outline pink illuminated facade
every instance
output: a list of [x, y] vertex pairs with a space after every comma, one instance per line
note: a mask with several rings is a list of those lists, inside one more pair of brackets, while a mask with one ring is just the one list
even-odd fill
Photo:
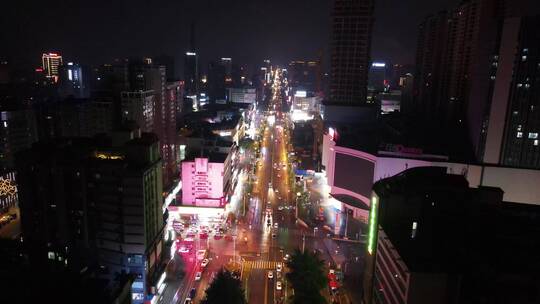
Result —
[[224, 163], [210, 162], [208, 158], [195, 158], [195, 160], [182, 162], [182, 181], [183, 185], [182, 194], [182, 204], [185, 206], [212, 207], [224, 207], [226, 202], [224, 195]]

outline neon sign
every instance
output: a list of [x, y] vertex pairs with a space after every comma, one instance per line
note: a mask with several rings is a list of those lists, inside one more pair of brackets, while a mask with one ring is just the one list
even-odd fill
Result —
[[377, 197], [373, 195], [372, 200], [371, 208], [369, 216], [369, 224], [368, 245], [368, 251], [370, 255], [371, 253], [372, 255], [375, 244], [375, 240], [377, 231], [376, 232], [377, 226], [376, 220], [377, 218]]

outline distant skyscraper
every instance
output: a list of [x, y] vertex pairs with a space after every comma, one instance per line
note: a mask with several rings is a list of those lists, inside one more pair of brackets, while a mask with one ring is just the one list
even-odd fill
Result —
[[432, 117], [435, 119], [442, 117], [446, 107], [442, 101], [447, 99], [446, 95], [448, 90], [447, 77], [448, 62], [450, 57], [448, 43], [451, 42], [448, 28], [453, 24], [448, 12], [444, 11], [426, 17], [419, 27], [417, 50], [416, 58], [415, 87], [416, 92], [415, 103], [410, 105], [407, 111], [420, 113], [427, 117]]
[[185, 53], [184, 62], [184, 72], [185, 92], [187, 96], [197, 95], [199, 91], [199, 70], [198, 55], [195, 48], [195, 26], [192, 22], [190, 30], [190, 46], [189, 50]]
[[61, 56], [56, 53], [44, 53], [42, 56], [42, 67], [44, 71], [47, 78], [53, 79], [54, 83], [58, 81], [59, 73], [59, 68], [62, 64], [62, 56]]
[[369, 69], [368, 80], [368, 89], [375, 91], [383, 91], [388, 84], [387, 70], [388, 66], [385, 62], [372, 62]]
[[225, 62], [221, 61], [222, 62], [211, 62], [208, 67], [208, 81], [207, 85], [208, 87], [208, 91], [211, 101], [215, 103], [224, 103], [226, 100], [226, 89], [227, 69], [227, 65], [222, 64]]
[[352, 105], [361, 105], [366, 104], [367, 88], [367, 81], [373, 20], [374, 0], [334, 0], [332, 31], [331, 60], [330, 102], [335, 104]]
[[289, 62], [288, 72], [289, 84], [291, 87], [300, 89], [315, 93], [320, 91], [320, 84], [321, 80], [320, 69], [320, 65], [318, 61], [312, 61], [297, 60]]
[[70, 96], [77, 98], [83, 98], [88, 97], [86, 85], [87, 82], [85, 78], [88, 75], [83, 75], [83, 68], [78, 64], [72, 62], [68, 62], [67, 65], [60, 66], [59, 71], [59, 95], [64, 98]]

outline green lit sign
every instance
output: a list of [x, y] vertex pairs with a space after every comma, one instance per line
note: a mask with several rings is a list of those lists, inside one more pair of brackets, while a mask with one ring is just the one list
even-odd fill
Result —
[[375, 241], [377, 230], [376, 232], [377, 226], [376, 220], [377, 218], [377, 214], [376, 214], [378, 209], [377, 206], [377, 197], [373, 195], [372, 199], [371, 208], [369, 216], [369, 224], [368, 245], [368, 251], [370, 255], [371, 253], [372, 255], [375, 244], [376, 240]]

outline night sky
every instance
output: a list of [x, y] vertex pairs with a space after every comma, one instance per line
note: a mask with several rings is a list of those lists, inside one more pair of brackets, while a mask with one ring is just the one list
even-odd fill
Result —
[[[3, 4], [0, 21], [0, 54], [18, 62], [29, 62], [33, 65], [39, 65], [42, 51], [58, 51], [65, 59], [90, 64], [109, 62], [115, 57], [146, 56], [165, 54], [175, 55], [179, 66], [189, 41], [189, 25], [193, 20], [196, 24], [196, 44], [203, 62], [222, 57], [232, 57], [235, 62], [254, 64], [267, 57], [281, 65], [293, 59], [316, 58], [320, 49], [328, 56], [330, 26], [331, 0], [237, 0], [233, 1], [203, 0], [183, 1], [115, 0], [71, 1], [30, 1], [18, 0]], [[375, 19], [372, 46], [372, 59], [403, 63], [414, 63], [417, 27], [424, 16], [442, 9], [455, 7], [460, 0], [376, 0]]]

